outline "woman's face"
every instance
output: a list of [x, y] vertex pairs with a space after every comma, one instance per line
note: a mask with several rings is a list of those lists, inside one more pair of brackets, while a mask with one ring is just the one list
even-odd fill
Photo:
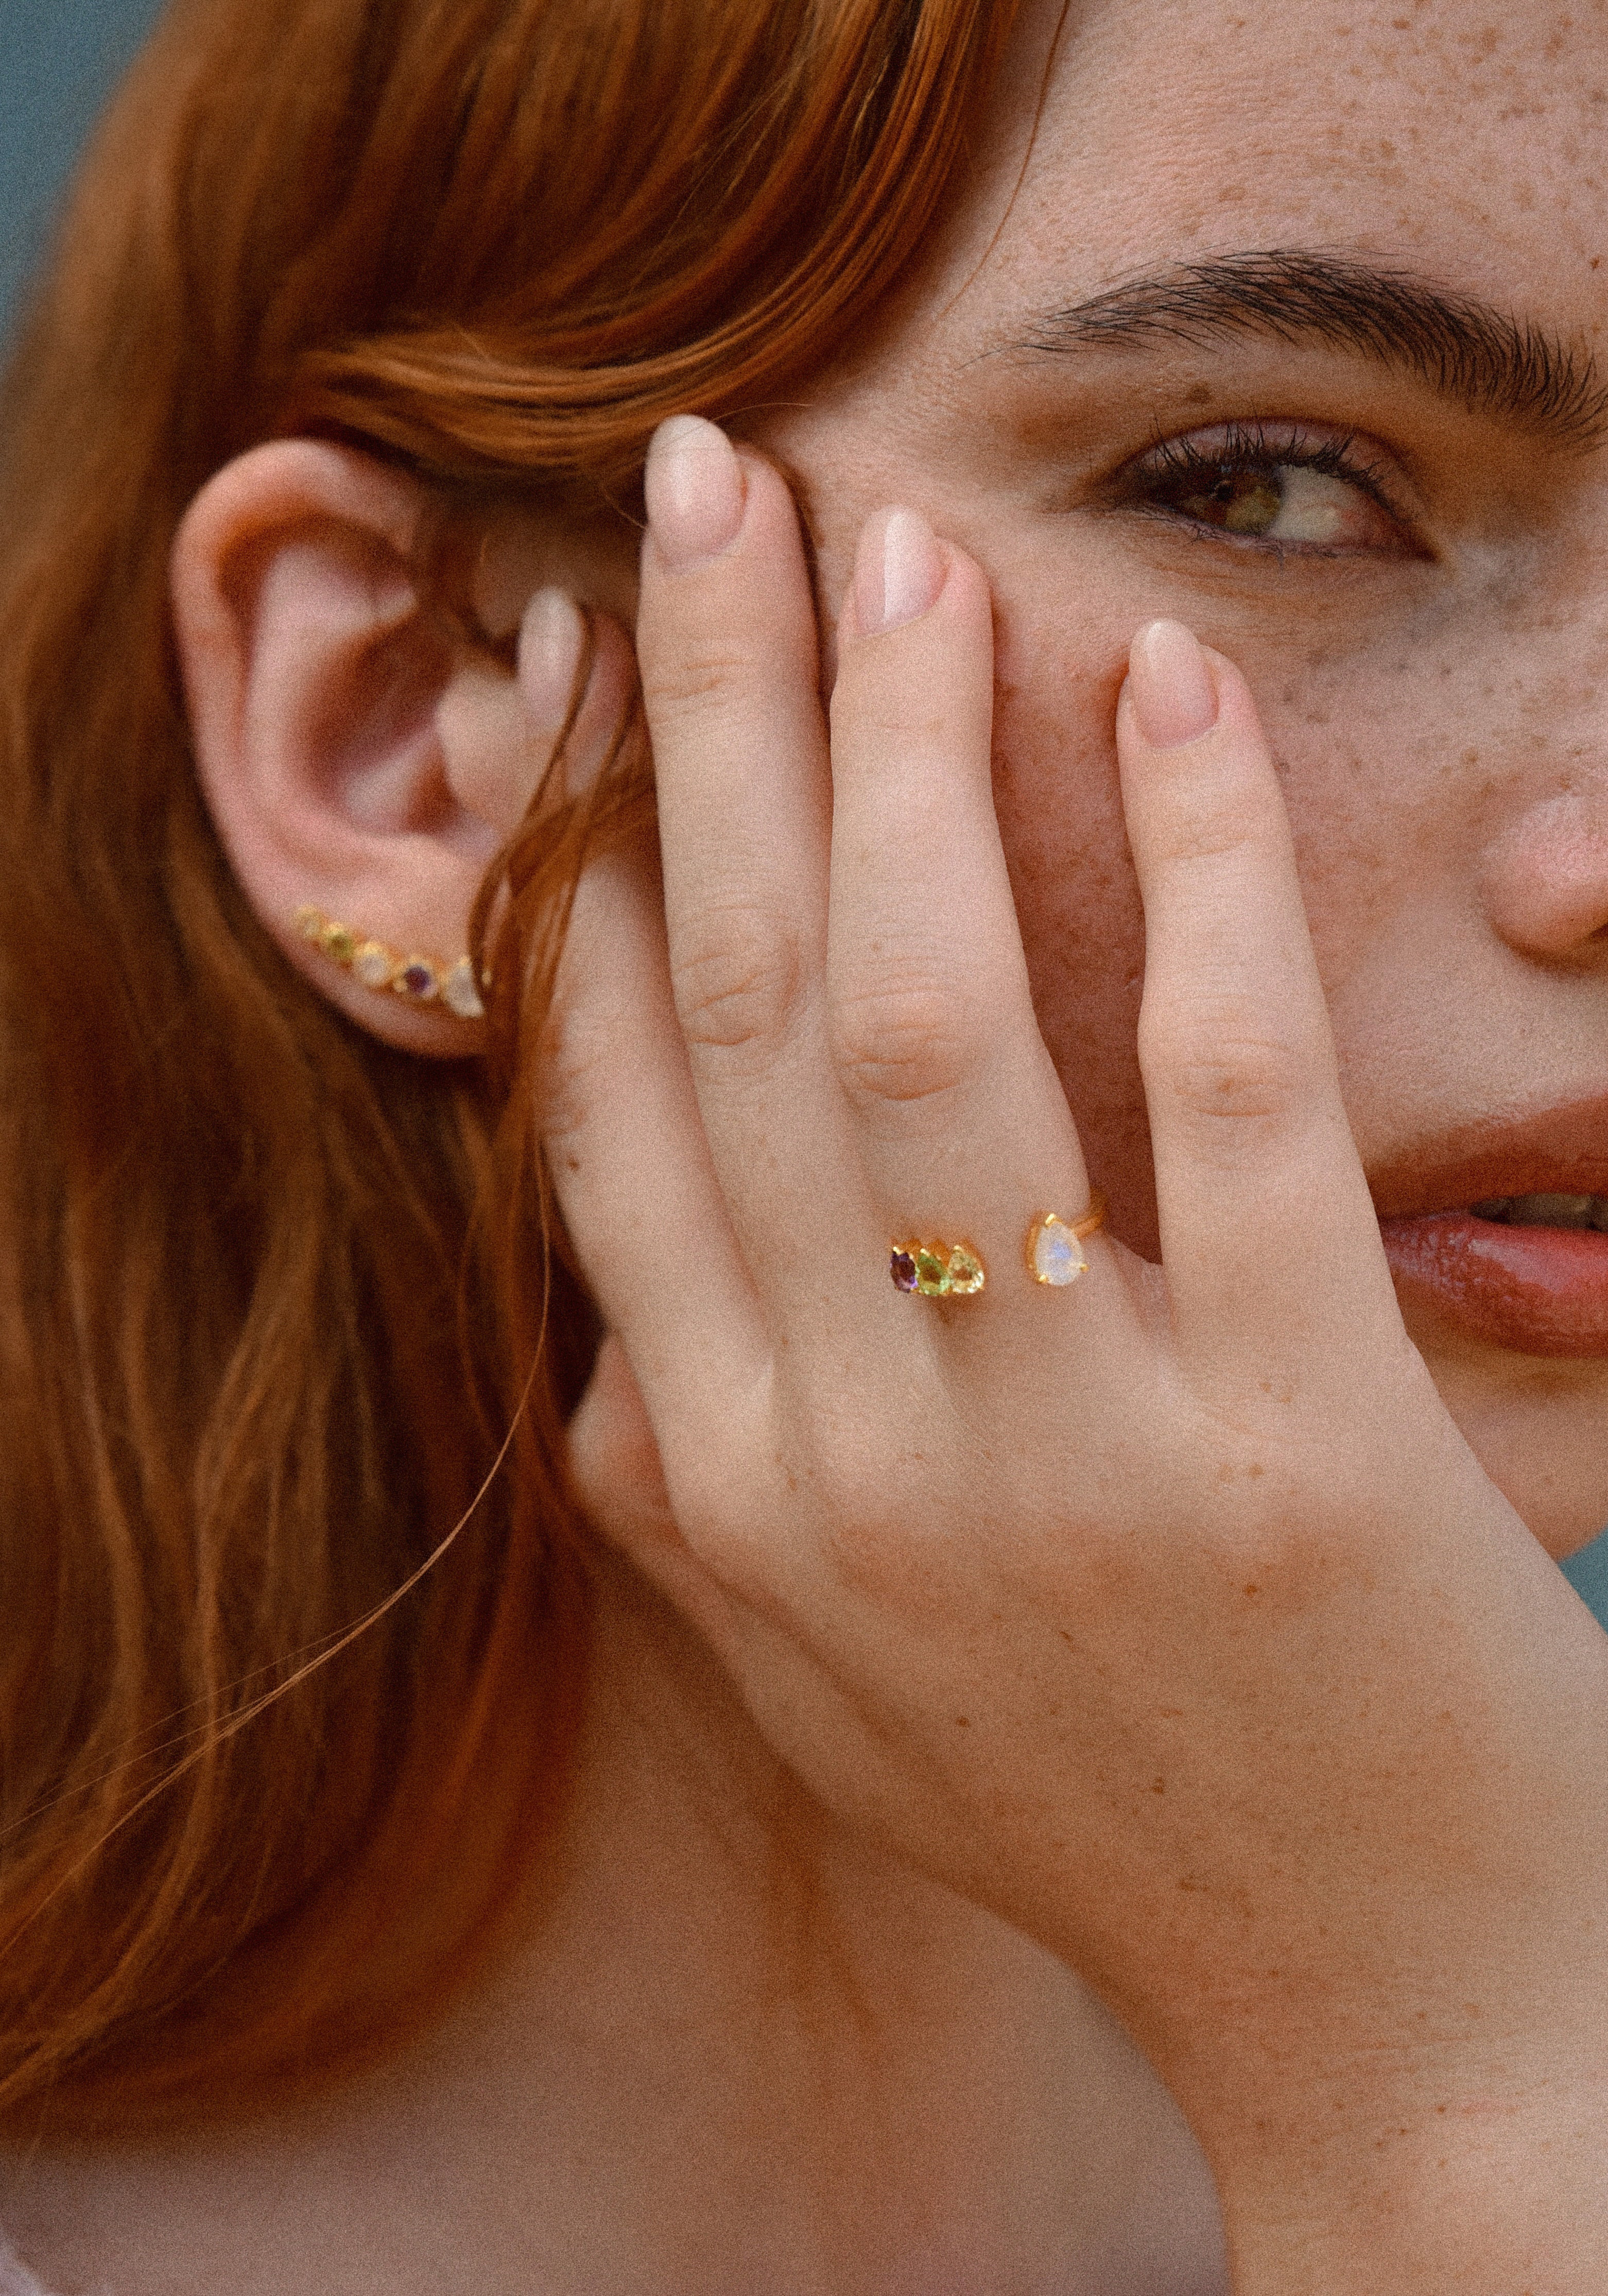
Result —
[[[1281, 763], [1357, 1140], [1387, 1227], [1408, 1327], [1485, 1464], [1556, 1553], [1582, 1543], [1608, 1520], [1608, 1239], [1555, 1224], [1595, 1211], [1519, 1204], [1517, 1224], [1470, 1218], [1476, 1201], [1608, 1193], [1608, 383], [1592, 366], [1608, 307], [1608, 8], [1455, 0], [1073, 0], [1013, 202], [1057, 10], [1030, 6], [975, 188], [901, 308], [798, 408], [753, 430], [797, 475], [817, 538], [825, 601], [842, 595], [858, 522], [883, 502], [913, 503], [988, 569], [998, 601], [997, 796], [1042, 1023], [1121, 1236], [1155, 1256], [1156, 1209], [1134, 1032], [1143, 974], [1143, 923], [1119, 805], [1112, 719], [1130, 636], [1148, 617], [1179, 617], [1247, 672]], [[914, 855], [938, 902], [967, 900], [967, 855]]]

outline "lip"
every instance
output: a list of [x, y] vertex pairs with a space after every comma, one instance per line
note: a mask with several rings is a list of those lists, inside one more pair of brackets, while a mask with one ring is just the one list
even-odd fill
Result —
[[1608, 1357], [1608, 1235], [1587, 1230], [1518, 1227], [1477, 1218], [1471, 1204], [1501, 1196], [1557, 1193], [1608, 1195], [1608, 1094], [1560, 1106], [1518, 1123], [1473, 1125], [1398, 1156], [1369, 1175], [1384, 1246], [1404, 1312], [1417, 1308], [1469, 1338], [1529, 1355], [1582, 1358]]

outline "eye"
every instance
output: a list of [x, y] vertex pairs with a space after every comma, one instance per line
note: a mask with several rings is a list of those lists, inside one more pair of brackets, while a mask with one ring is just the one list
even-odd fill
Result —
[[1121, 499], [1136, 507], [1247, 541], [1287, 551], [1413, 553], [1414, 545], [1389, 506], [1375, 471], [1350, 439], [1317, 437], [1291, 427], [1227, 426], [1163, 442], [1125, 469], [1120, 482]]

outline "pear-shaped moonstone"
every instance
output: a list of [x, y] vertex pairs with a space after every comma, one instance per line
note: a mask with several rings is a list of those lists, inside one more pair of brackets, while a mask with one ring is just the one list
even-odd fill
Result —
[[467, 955], [458, 960], [442, 980], [441, 991], [444, 1001], [455, 1014], [465, 1019], [483, 1018], [485, 1010], [476, 982], [472, 960]]
[[1033, 1239], [1032, 1268], [1037, 1282], [1061, 1288], [1073, 1283], [1088, 1268], [1082, 1242], [1067, 1224], [1053, 1214], [1046, 1216], [1038, 1225]]

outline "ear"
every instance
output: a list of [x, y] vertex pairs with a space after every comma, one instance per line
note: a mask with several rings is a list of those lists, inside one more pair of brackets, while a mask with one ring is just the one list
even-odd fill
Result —
[[355, 452], [324, 443], [293, 439], [257, 447], [217, 473], [192, 503], [175, 537], [171, 566], [175, 624], [201, 788], [221, 840], [253, 908], [291, 962], [355, 1021], [388, 1041], [420, 1053], [458, 1055], [477, 1048], [479, 1021], [390, 988], [367, 986], [306, 936], [297, 913], [311, 908], [404, 956], [421, 955], [446, 971], [465, 953], [468, 914], [486, 868], [525, 813], [568, 712], [585, 632], [579, 612], [560, 590], [541, 590], [524, 614], [517, 676], [453, 637], [426, 610], [413, 570], [429, 497], [416, 481]]

